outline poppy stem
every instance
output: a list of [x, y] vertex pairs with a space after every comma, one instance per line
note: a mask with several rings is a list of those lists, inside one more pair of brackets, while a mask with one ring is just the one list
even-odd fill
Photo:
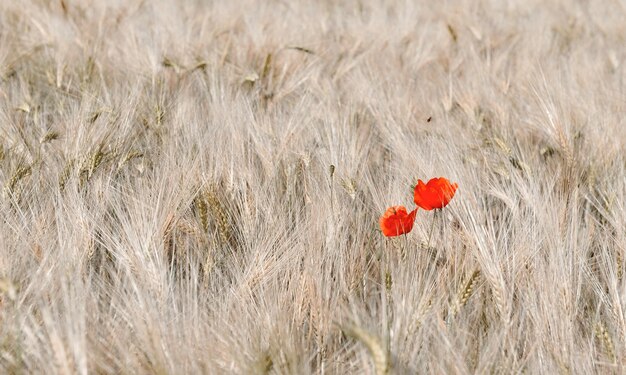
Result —
[[379, 259], [380, 263], [381, 277], [381, 286], [384, 288], [381, 292], [381, 296], [383, 311], [383, 319], [386, 323], [387, 328], [384, 340], [386, 347], [388, 347], [390, 341], [389, 337], [389, 333], [391, 329], [391, 310], [390, 306], [391, 298], [391, 290], [392, 282], [390, 270], [390, 259], [388, 246], [392, 244], [391, 240], [386, 239], [384, 243], [384, 249]]
[[427, 244], [427, 251], [430, 251], [430, 242], [432, 237], [433, 229], [434, 231], [434, 226], [439, 209], [435, 209], [435, 211], [433, 219], [431, 222], [431, 227], [430, 227], [428, 239]]
[[385, 312], [387, 312], [387, 308], [390, 289], [390, 277], [389, 260], [388, 247], [391, 243], [385, 240], [384, 246], [384, 250], [381, 254], [381, 256], [379, 259], [380, 263], [381, 277], [381, 284], [383, 287], [382, 295], [383, 301], [385, 308]]
[[404, 238], [404, 245], [401, 251], [401, 258], [403, 261], [406, 257], [406, 255], [408, 247], [408, 238], [407, 233], [405, 233], [403, 234]]
[[331, 214], [334, 222], [335, 217], [334, 202], [334, 177], [335, 167], [332, 163], [329, 168], [330, 176], [330, 196]]

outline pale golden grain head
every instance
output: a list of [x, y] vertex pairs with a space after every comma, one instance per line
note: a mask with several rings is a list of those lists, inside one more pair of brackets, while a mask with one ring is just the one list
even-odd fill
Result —
[[475, 270], [471, 275], [466, 283], [459, 296], [459, 307], [463, 307], [474, 292], [476, 284], [480, 275], [480, 270]]
[[380, 338], [355, 325], [351, 325], [347, 326], [343, 326], [342, 331], [347, 335], [361, 342], [367, 349], [371, 356], [375, 372], [378, 375], [385, 375], [390, 373], [391, 369], [391, 364], [388, 352]]
[[215, 186], [212, 186], [204, 190], [204, 197], [207, 207], [216, 226], [219, 236], [223, 244], [230, 244], [232, 237], [231, 227], [229, 221], [227, 213], [219, 197]]
[[32, 170], [32, 165], [28, 164], [23, 164], [18, 166], [12, 175], [5, 187], [5, 195], [10, 196], [14, 195], [16, 193], [16, 189], [18, 185], [18, 183], [31, 174]]
[[66, 163], [61, 173], [58, 178], [58, 183], [60, 191], [64, 191], [67, 183], [71, 175], [74, 168], [75, 162], [72, 158], [66, 162]]
[[59, 137], [59, 133], [55, 131], [49, 131], [47, 132], [46, 132], [40, 141], [41, 144], [46, 144], [58, 139]]
[[595, 327], [595, 331], [597, 339], [599, 340], [603, 348], [605, 355], [609, 358], [611, 362], [615, 362], [616, 358], [615, 347], [612, 340], [611, 336], [606, 327], [603, 321], [597, 321]]

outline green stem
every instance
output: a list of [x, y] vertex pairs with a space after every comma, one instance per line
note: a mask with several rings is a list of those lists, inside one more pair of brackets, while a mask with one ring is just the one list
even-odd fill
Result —
[[406, 233], [403, 234], [404, 238], [404, 245], [401, 252], [401, 258], [403, 261], [406, 257], [409, 246], [408, 241], [408, 237]]
[[435, 213], [433, 219], [431, 223], [431, 227], [429, 231], [429, 234], [427, 244], [427, 250], [430, 251], [430, 243], [432, 236], [433, 231], [436, 218], [438, 215], [438, 209], [435, 209]]

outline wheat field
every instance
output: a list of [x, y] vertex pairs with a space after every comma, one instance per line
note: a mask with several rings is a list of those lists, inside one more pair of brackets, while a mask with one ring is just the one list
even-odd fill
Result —
[[[2, 0], [0, 10], [0, 372], [10, 374], [586, 374], [626, 372], [626, 281], [623, 275], [626, 240], [626, 3], [615, 0], [348, 1]], [[444, 176], [460, 185], [452, 202], [440, 212], [419, 210], [411, 234], [385, 238], [377, 221], [389, 205], [413, 206], [412, 189], [418, 179]]]

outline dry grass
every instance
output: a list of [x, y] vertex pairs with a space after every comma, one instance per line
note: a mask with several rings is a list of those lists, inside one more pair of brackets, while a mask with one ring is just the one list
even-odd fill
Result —
[[[0, 373], [292, 373], [547, 373], [621, 373], [626, 371], [624, 252], [626, 248], [626, 23], [626, 4], [615, 1], [403, 1], [150, 1], [5, 0], [0, 5]], [[437, 221], [430, 246], [425, 246], [434, 213], [419, 210], [412, 234], [385, 240], [376, 225], [387, 205], [411, 205], [411, 184], [437, 175], [459, 183], [458, 193]]]

